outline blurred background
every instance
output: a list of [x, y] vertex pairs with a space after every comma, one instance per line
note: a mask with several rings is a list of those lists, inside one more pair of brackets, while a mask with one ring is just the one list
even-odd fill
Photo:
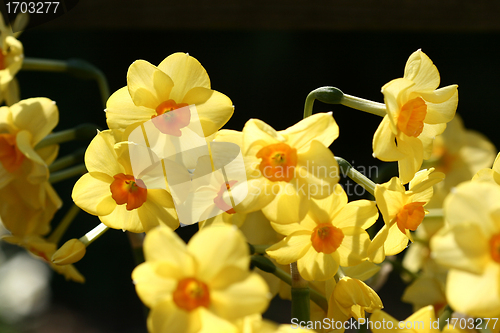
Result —
[[[459, 112], [466, 127], [481, 132], [500, 148], [499, 124], [500, 58], [500, 1], [488, 0], [465, 1], [447, 0], [397, 0], [263, 1], [198, 0], [188, 1], [80, 0], [75, 7], [57, 19], [25, 31], [18, 39], [23, 43], [26, 57], [66, 60], [72, 58], [85, 59], [103, 71], [108, 80], [111, 92], [125, 86], [127, 69], [134, 60], [143, 59], [156, 65], [173, 52], [187, 52], [201, 62], [210, 76], [212, 88], [229, 96], [235, 105], [235, 114], [224, 128], [241, 130], [248, 119], [259, 118], [279, 130], [287, 128], [302, 119], [304, 101], [310, 91], [321, 86], [336, 86], [347, 94], [382, 102], [381, 86], [395, 78], [402, 77], [405, 63], [410, 54], [420, 48], [433, 60], [441, 74], [441, 86], [459, 84]], [[142, 304], [136, 296], [130, 275], [135, 265], [126, 234], [117, 230], [111, 230], [90, 246], [84, 259], [75, 265], [87, 280], [83, 285], [66, 281], [39, 262], [24, 264], [33, 261], [20, 250], [2, 243], [3, 254], [0, 258], [0, 332], [146, 332]], [[64, 74], [21, 71], [18, 75], [22, 98], [47, 97], [56, 101], [60, 112], [60, 122], [55, 131], [63, 130], [88, 121], [106, 129], [104, 110], [96, 83]], [[330, 146], [335, 155], [343, 157], [358, 168], [382, 164], [372, 157], [372, 137], [380, 121], [379, 117], [337, 105], [326, 105], [316, 101], [314, 112], [332, 111], [340, 129], [340, 137]], [[397, 277], [389, 276], [389, 282], [379, 291], [386, 311], [401, 320], [411, 314], [411, 306], [399, 301], [404, 287]], [[99, 223], [98, 218], [82, 212], [67, 231], [64, 240], [81, 236]], [[70, 194], [76, 178], [56, 184], [56, 189], [65, 204], [53, 220], [58, 222], [71, 204]], [[289, 303], [284, 302], [265, 315], [277, 322], [290, 323]], [[88, 141], [61, 144], [60, 157], [86, 145]], [[196, 225], [179, 229], [178, 233], [187, 240], [198, 229]]]

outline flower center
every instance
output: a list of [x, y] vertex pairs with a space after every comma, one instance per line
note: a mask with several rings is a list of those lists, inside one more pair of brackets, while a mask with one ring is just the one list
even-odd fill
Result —
[[425, 204], [425, 202], [414, 202], [408, 204], [403, 207], [396, 217], [398, 227], [403, 234], [406, 234], [406, 229], [414, 231], [416, 230], [423, 220], [425, 216], [425, 211], [423, 207]]
[[284, 181], [289, 182], [294, 176], [294, 170], [297, 164], [297, 153], [295, 148], [292, 148], [288, 145], [284, 143], [279, 143], [275, 144], [269, 145], [261, 149], [255, 156], [262, 159], [259, 168], [264, 177], [272, 181]]
[[111, 183], [110, 188], [112, 195], [112, 197], [118, 205], [127, 204], [126, 209], [130, 211], [131, 210], [141, 207], [143, 203], [147, 201], [147, 189], [143, 181], [139, 179], [135, 179], [133, 175], [126, 175], [121, 173], [114, 176], [113, 177], [115, 180]]
[[492, 258], [492, 259], [498, 263], [500, 263], [500, 234], [495, 234], [490, 240], [490, 250]]
[[236, 213], [233, 207], [232, 207], [225, 202], [222, 197], [224, 193], [237, 183], [237, 180], [233, 180], [226, 183], [222, 183], [216, 197], [213, 199], [215, 205], [220, 209], [226, 212], [227, 213], [232, 214]]
[[156, 111], [157, 115], [153, 115], [151, 118], [153, 123], [158, 130], [162, 133], [179, 137], [182, 135], [180, 129], [186, 127], [190, 122], [191, 118], [191, 114], [189, 108], [184, 108], [189, 105], [186, 103], [181, 103], [177, 104], [174, 100], [170, 99], [163, 102], [157, 106]]
[[427, 112], [427, 107], [424, 100], [418, 96], [417, 98], [410, 100], [402, 106], [401, 110], [398, 117], [397, 125], [398, 129], [408, 136], [417, 137], [421, 134], [424, 126], [424, 120], [426, 116]]
[[16, 144], [16, 135], [12, 134], [0, 134], [0, 161], [6, 170], [11, 173], [15, 172], [21, 165], [25, 158], [24, 154], [20, 151]]
[[204, 283], [194, 278], [185, 278], [179, 282], [176, 289], [173, 294], [173, 299], [175, 303], [178, 307], [183, 309], [187, 311], [191, 311], [201, 306], [208, 308], [210, 304], [210, 296], [208, 286]]
[[340, 229], [335, 227], [330, 223], [322, 223], [317, 226], [313, 231], [311, 237], [312, 245], [317, 252], [321, 252], [326, 254], [330, 254], [336, 251], [341, 244], [344, 237], [343, 233]]

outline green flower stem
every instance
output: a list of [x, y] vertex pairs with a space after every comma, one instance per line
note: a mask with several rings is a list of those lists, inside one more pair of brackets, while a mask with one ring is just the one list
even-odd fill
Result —
[[87, 170], [84, 164], [79, 164], [79, 165], [60, 171], [55, 172], [50, 175], [49, 180], [50, 183], [53, 184], [73, 177], [82, 175], [87, 172]]
[[345, 106], [383, 117], [387, 114], [386, 108], [385, 104], [372, 101], [345, 94], [339, 89], [334, 87], [327, 86], [316, 89], [310, 92], [306, 98], [304, 109], [304, 119], [312, 114], [312, 112], [314, 101], [317, 100], [327, 104], [341, 104]]
[[375, 186], [376, 184], [367, 177], [362, 174], [351, 166], [345, 159], [339, 157], [335, 157], [336, 160], [343, 174], [347, 176], [367, 190], [370, 194], [374, 195]]
[[58, 144], [74, 140], [82, 140], [94, 138], [97, 133], [98, 127], [92, 124], [81, 124], [74, 128], [52, 133], [48, 135], [43, 139], [36, 145], [35, 149], [43, 148], [51, 145]]
[[310, 319], [310, 290], [308, 286], [308, 282], [301, 277], [298, 270], [297, 263], [298, 262], [290, 263], [291, 276], [292, 280], [291, 287], [292, 304], [291, 317], [293, 318], [297, 318], [299, 322], [302, 321], [308, 322]]
[[109, 229], [107, 226], [102, 223], [99, 224], [99, 225], [87, 233], [79, 239], [87, 247]]
[[78, 78], [85, 79], [91, 79], [96, 81], [98, 85], [103, 105], [106, 106], [106, 102], [110, 95], [108, 83], [102, 71], [88, 62], [80, 59], [70, 59], [65, 61], [61, 60], [54, 60], [31, 58], [24, 58], [23, 63], [22, 70], [57, 72], [63, 72], [68, 73]]
[[74, 204], [73, 204], [56, 228], [48, 238], [48, 242], [58, 244], [60, 240], [77, 215], [81, 210], [79, 207]]
[[[270, 273], [274, 275], [284, 282], [291, 286], [292, 284], [292, 279], [290, 275], [286, 272], [272, 263], [271, 260], [266, 257], [259, 255], [251, 255], [251, 263], [256, 267], [266, 272]], [[315, 290], [310, 288], [310, 299], [323, 309], [326, 313], [328, 310], [328, 303], [325, 297]]]
[[445, 321], [448, 319], [450, 319], [453, 313], [453, 311], [449, 305], [446, 305], [442, 313], [439, 317], [439, 331], [442, 331], [445, 327], [447, 322]]
[[390, 263], [393, 267], [395, 269], [401, 273], [403, 273], [407, 274], [414, 280], [420, 277], [419, 276], [417, 273], [416, 273], [409, 270], [403, 266], [401, 262], [400, 262], [395, 258], [393, 259], [387, 259], [386, 261]]
[[334, 277], [336, 283], [338, 283], [344, 276], [345, 278], [345, 274], [341, 268], [339, 267]]
[[383, 117], [387, 114], [386, 107], [384, 103], [380, 103], [364, 99], [349, 95], [344, 94], [341, 100], [340, 104], [355, 109]]
[[53, 163], [49, 166], [49, 172], [52, 173], [73, 165], [73, 164], [84, 161], [83, 160], [85, 149], [82, 148], [77, 150], [73, 153], [58, 159]]

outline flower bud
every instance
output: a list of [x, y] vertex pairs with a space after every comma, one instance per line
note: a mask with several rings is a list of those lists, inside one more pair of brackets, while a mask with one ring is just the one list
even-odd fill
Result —
[[64, 245], [55, 252], [52, 257], [52, 262], [57, 265], [65, 265], [72, 264], [81, 260], [84, 256], [86, 252], [86, 247], [80, 240], [76, 239], [72, 239], [67, 241]]

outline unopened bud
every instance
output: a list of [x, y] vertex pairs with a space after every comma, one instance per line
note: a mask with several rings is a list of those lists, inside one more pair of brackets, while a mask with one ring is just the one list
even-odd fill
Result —
[[57, 265], [65, 265], [72, 264], [81, 260], [84, 256], [86, 252], [86, 246], [80, 240], [76, 239], [72, 239], [67, 241], [64, 245], [55, 252], [52, 257], [52, 262]]

